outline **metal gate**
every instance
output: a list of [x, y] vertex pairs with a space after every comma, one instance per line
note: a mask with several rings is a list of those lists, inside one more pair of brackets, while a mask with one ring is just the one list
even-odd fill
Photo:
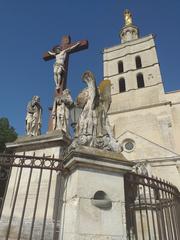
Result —
[[138, 175], [134, 173], [127, 173], [125, 176], [125, 191], [127, 231], [128, 240], [180, 240], [180, 193], [176, 187], [160, 179], [141, 175]]
[[37, 240], [53, 239], [57, 239], [57, 234], [58, 216], [55, 201], [55, 194], [60, 194], [56, 192], [61, 190], [57, 182], [57, 176], [63, 169], [62, 161], [60, 159], [50, 158], [45, 156], [41, 157], [34, 156], [16, 155], [0, 155], [0, 240], [15, 240], [26, 239], [30, 240], [39, 239]]

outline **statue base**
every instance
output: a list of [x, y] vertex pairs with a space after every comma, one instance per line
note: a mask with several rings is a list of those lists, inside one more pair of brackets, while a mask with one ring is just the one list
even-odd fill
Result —
[[[59, 131], [52, 131], [54, 132], [35, 137], [27, 136], [19, 137], [15, 142], [7, 144], [8, 151], [15, 153], [15, 163], [19, 163], [20, 166], [11, 167], [11, 174], [9, 180], [0, 221], [0, 239], [3, 240], [7, 239], [12, 240], [22, 239], [26, 240], [30, 239], [34, 240], [39, 239], [53, 239], [55, 220], [55, 206], [58, 198], [60, 182], [60, 168], [55, 169], [56, 167], [53, 163], [53, 159], [62, 160], [64, 152], [71, 141], [63, 132]], [[23, 161], [19, 161], [20, 158]]]
[[71, 239], [72, 240], [99, 240], [114, 239], [112, 240], [126, 239], [126, 227], [124, 187], [124, 174], [132, 169], [133, 164], [125, 159], [122, 154], [107, 151], [89, 147], [81, 146], [68, 154], [64, 160], [65, 174], [64, 174], [61, 188], [63, 193], [59, 201], [60, 213], [59, 211], [60, 218], [59, 225], [57, 228], [57, 235], [60, 230], [59, 239], [67, 240]]
[[50, 157], [54, 156], [56, 158], [62, 157], [62, 152], [70, 145], [71, 141], [71, 140], [64, 132], [59, 130], [54, 130], [56, 131], [49, 132], [46, 134], [41, 135], [37, 136], [22, 136], [18, 137], [16, 141], [11, 143], [6, 143], [7, 150], [16, 154], [22, 154], [25, 152], [26, 155], [33, 155], [35, 152], [35, 156], [42, 156], [44, 155]]

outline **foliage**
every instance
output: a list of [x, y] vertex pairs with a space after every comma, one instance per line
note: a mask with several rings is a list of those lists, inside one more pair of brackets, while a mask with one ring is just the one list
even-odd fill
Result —
[[4, 118], [0, 118], [0, 153], [4, 152], [5, 148], [5, 143], [15, 141], [17, 137], [17, 133], [16, 133], [14, 128], [10, 126], [9, 122], [7, 118], [3, 117]]

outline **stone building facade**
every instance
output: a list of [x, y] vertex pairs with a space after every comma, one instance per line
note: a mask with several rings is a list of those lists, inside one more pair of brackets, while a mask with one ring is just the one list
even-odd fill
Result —
[[180, 136], [180, 91], [170, 92], [165, 93], [155, 43], [155, 38], [153, 34], [143, 37], [139, 37], [139, 29], [131, 23], [130, 24], [125, 22], [125, 26], [120, 31], [121, 44], [104, 49], [103, 57], [104, 67], [104, 79], [110, 79], [112, 84], [112, 102], [109, 114], [110, 121], [114, 130], [115, 136], [123, 146], [123, 155], [129, 160], [147, 162], [152, 173], [169, 181], [180, 187]]

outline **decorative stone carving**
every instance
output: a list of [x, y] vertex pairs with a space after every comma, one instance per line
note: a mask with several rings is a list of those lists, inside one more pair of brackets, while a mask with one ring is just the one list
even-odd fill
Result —
[[71, 97], [70, 92], [68, 89], [66, 89], [62, 92], [64, 93], [60, 96], [57, 96], [54, 101], [52, 112], [53, 122], [53, 130], [61, 130], [67, 134], [69, 134], [68, 128], [69, 126], [69, 110], [71, 106], [73, 103], [73, 101]]
[[69, 47], [63, 50], [60, 49], [60, 47], [55, 48], [55, 52], [48, 51], [49, 55], [55, 56], [56, 57], [56, 61], [54, 65], [54, 79], [56, 86], [57, 91], [60, 87], [64, 77], [66, 70], [67, 70], [65, 64], [67, 57], [68, 52], [70, 52], [78, 46], [80, 45], [80, 42], [77, 42], [76, 44]]
[[44, 53], [43, 58], [45, 61], [48, 61], [55, 58], [56, 60], [54, 66], [54, 79], [56, 87], [56, 94], [58, 95], [62, 94], [63, 91], [66, 87], [67, 83], [68, 63], [69, 58], [70, 54], [71, 54], [84, 50], [88, 48], [88, 41], [86, 40], [80, 40], [77, 42], [71, 43], [71, 37], [67, 35], [66, 35], [62, 37], [61, 40], [60, 44], [57, 45], [52, 48], [51, 51], [46, 51], [48, 52]]
[[75, 138], [73, 142], [70, 147], [70, 149], [75, 147], [79, 145], [83, 145], [88, 146], [119, 152], [121, 152], [121, 146], [113, 136], [109, 122], [107, 114], [111, 103], [111, 85], [109, 80], [103, 80], [97, 89], [96, 82], [93, 73], [88, 71], [82, 75], [83, 81], [87, 84], [87, 88], [81, 92], [77, 99], [77, 104], [83, 108], [76, 126], [75, 133]]
[[147, 167], [147, 164], [143, 162], [139, 162], [141, 163], [137, 163], [137, 164], [133, 166], [132, 171], [133, 172], [140, 175], [149, 176], [150, 178], [150, 174]]
[[41, 129], [42, 121], [41, 116], [42, 118], [42, 109], [40, 105], [40, 97], [38, 96], [33, 96], [32, 100], [28, 103], [27, 107], [26, 124], [26, 132], [28, 136], [37, 136], [41, 134]]

